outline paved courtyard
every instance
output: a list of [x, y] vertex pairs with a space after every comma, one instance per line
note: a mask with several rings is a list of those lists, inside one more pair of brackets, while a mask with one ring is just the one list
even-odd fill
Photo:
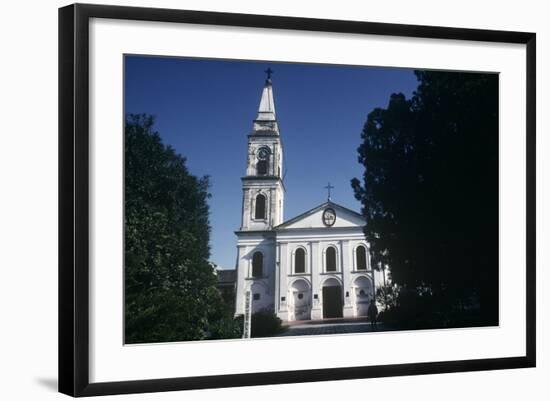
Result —
[[326, 319], [319, 321], [311, 321], [293, 322], [287, 325], [286, 324], [287, 330], [277, 336], [291, 336], [312, 335], [335, 334], [359, 333], [377, 331], [386, 331], [382, 323], [377, 323], [375, 328], [372, 327], [371, 323], [363, 319]]

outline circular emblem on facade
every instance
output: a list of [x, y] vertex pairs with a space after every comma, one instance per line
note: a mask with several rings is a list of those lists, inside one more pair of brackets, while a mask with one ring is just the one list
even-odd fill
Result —
[[265, 147], [263, 147], [259, 149], [258, 154], [258, 158], [261, 160], [266, 160], [268, 157], [270, 153], [270, 152], [269, 148]]
[[336, 220], [336, 213], [334, 209], [332, 208], [326, 208], [323, 213], [322, 217], [323, 223], [327, 226], [333, 226]]

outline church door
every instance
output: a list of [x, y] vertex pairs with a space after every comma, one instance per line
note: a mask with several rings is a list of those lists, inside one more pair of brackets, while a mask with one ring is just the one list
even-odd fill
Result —
[[323, 288], [323, 318], [335, 318], [342, 317], [342, 295], [340, 286], [328, 286]]

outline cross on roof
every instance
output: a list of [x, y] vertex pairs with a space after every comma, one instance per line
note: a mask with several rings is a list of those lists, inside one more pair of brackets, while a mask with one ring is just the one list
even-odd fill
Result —
[[267, 75], [267, 80], [270, 80], [271, 78], [272, 73], [273, 75], [273, 70], [269, 67], [267, 67], [269, 68], [264, 71]]
[[324, 187], [324, 188], [328, 190], [328, 199], [330, 202], [331, 198], [331, 189], [334, 189], [334, 186], [331, 185], [329, 181], [328, 184], [328, 185]]

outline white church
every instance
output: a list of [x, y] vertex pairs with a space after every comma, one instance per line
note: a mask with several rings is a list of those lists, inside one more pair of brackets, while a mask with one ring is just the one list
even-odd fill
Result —
[[247, 168], [245, 176], [241, 178], [243, 191], [241, 228], [235, 232], [237, 236], [236, 297], [236, 315], [245, 314], [247, 293], [252, 313], [262, 310], [271, 310], [285, 322], [300, 320], [314, 320], [332, 318], [345, 318], [366, 316], [370, 302], [374, 297], [376, 287], [382, 286], [383, 276], [379, 271], [372, 269], [369, 253], [369, 246], [362, 231], [366, 221], [359, 213], [331, 202], [329, 185], [329, 200], [291, 219], [284, 221], [284, 205], [285, 189], [282, 176], [283, 166], [283, 147], [275, 110], [272, 82], [269, 69], [262, 93], [257, 117], [253, 122], [253, 130], [248, 136]]

